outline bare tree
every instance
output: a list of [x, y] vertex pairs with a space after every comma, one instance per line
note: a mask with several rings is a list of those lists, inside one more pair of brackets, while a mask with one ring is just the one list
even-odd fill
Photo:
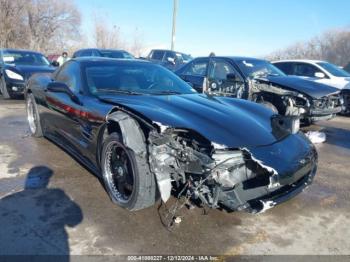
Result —
[[68, 0], [0, 0], [0, 43], [1, 47], [23, 48], [36, 50], [44, 52], [52, 52], [68, 48], [76, 42], [80, 36], [79, 30], [80, 22], [80, 14], [75, 5]]
[[347, 64], [350, 60], [350, 29], [336, 29], [330, 30], [318, 36], [312, 38], [308, 41], [296, 43], [284, 49], [276, 51], [271, 54], [267, 56], [267, 59], [273, 60], [288, 59], [312, 59], [325, 60], [343, 66]]
[[142, 54], [144, 50], [143, 38], [141, 33], [137, 27], [134, 32], [134, 33], [133, 37], [132, 42], [127, 49], [130, 52], [137, 57], [140, 57]]
[[111, 26], [106, 23], [104, 19], [95, 17], [94, 26], [94, 43], [97, 48], [113, 48], [118, 49], [123, 48], [123, 44], [121, 38], [120, 32], [120, 28], [115, 25]]
[[24, 41], [27, 35], [26, 33], [24, 20], [23, 22], [24, 9], [26, 2], [25, 0], [0, 0], [0, 43], [0, 47], [24, 47], [26, 41]]
[[27, 8], [26, 6], [29, 34], [29, 48], [46, 52], [64, 48], [66, 44], [78, 39], [79, 35], [80, 18], [80, 14], [76, 7], [68, 0], [31, 0], [27, 2]]
[[144, 48], [142, 32], [136, 27], [132, 37], [126, 38], [124, 34], [121, 33], [120, 27], [113, 25], [107, 23], [103, 18], [99, 17], [95, 17], [94, 22], [94, 32], [93, 45], [98, 48], [122, 49], [126, 50], [138, 57], [142, 54]]

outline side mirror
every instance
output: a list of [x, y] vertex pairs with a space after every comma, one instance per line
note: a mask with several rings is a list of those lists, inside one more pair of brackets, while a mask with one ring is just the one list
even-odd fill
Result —
[[315, 77], [320, 78], [325, 78], [325, 74], [322, 72], [316, 72], [314, 75]]
[[236, 75], [234, 73], [231, 73], [227, 74], [226, 78], [228, 82], [229, 81], [236, 81]]
[[168, 56], [167, 61], [173, 64], [175, 64], [175, 59], [171, 57], [169, 57]]
[[57, 67], [59, 66], [59, 63], [56, 61], [52, 61], [51, 64], [52, 66]]
[[47, 87], [47, 90], [51, 92], [60, 93], [67, 93], [71, 92], [71, 91], [68, 86], [65, 83], [59, 82], [52, 81], [54, 82], [50, 82]]
[[68, 95], [71, 99], [74, 102], [80, 105], [81, 105], [81, 101], [79, 99], [71, 90], [65, 83], [59, 82], [57, 82], [53, 81], [55, 82], [50, 82], [47, 86], [47, 91], [53, 92], [56, 93], [64, 93]]

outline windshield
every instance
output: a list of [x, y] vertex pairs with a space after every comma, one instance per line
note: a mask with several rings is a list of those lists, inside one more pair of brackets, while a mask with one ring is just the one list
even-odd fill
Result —
[[102, 56], [102, 57], [115, 58], [119, 58], [132, 59], [135, 57], [133, 56], [129, 53], [125, 51], [115, 51], [109, 50], [111, 51], [103, 50], [105, 51], [100, 51], [100, 52]]
[[326, 62], [318, 62], [320, 63], [316, 63], [327, 71], [334, 76], [339, 77], [350, 77], [350, 74], [344, 70], [337, 66], [333, 64]]
[[245, 76], [252, 79], [254, 78], [266, 76], [285, 76], [285, 74], [280, 70], [276, 67], [267, 61], [263, 60], [251, 59], [244, 59], [240, 60], [235, 60], [238, 66]]
[[92, 94], [97, 95], [104, 93], [114, 93], [133, 94], [137, 95], [146, 94], [164, 95], [171, 94], [192, 94], [197, 92], [177, 76], [168, 70], [160, 66], [152, 64], [134, 63], [127, 63], [123, 64], [115, 63], [96, 63], [94, 64], [87, 64], [84, 70], [87, 84], [89, 89]]
[[2, 54], [4, 63], [6, 64], [19, 65], [23, 65], [42, 66], [46, 66], [50, 65], [49, 61], [42, 55], [37, 53], [18, 51], [3, 51]]

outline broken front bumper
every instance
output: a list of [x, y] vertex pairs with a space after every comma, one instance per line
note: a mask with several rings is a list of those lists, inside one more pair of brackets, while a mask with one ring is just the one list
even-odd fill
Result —
[[342, 110], [343, 112], [343, 107], [341, 106], [337, 106], [339, 107], [320, 109], [310, 109], [309, 118], [310, 120], [315, 121], [328, 120], [334, 117], [335, 117], [336, 114], [341, 112]]
[[[249, 152], [255, 160], [253, 161], [259, 161], [259, 165], [265, 167], [265, 172], [259, 172], [256, 176], [238, 184], [232, 189], [226, 191], [222, 191], [219, 198], [219, 202], [225, 207], [232, 210], [244, 210], [255, 213], [263, 211], [289, 199], [300, 193], [306, 187], [311, 184], [317, 169], [317, 152], [304, 135], [299, 134], [297, 135], [292, 135], [285, 139], [272, 145], [257, 148], [249, 149]], [[272, 173], [267, 171], [269, 169], [275, 171]]]
[[7, 77], [6, 82], [6, 87], [9, 93], [11, 93], [13, 95], [23, 95], [24, 93], [25, 86], [25, 82], [21, 80], [16, 80], [8, 79]]

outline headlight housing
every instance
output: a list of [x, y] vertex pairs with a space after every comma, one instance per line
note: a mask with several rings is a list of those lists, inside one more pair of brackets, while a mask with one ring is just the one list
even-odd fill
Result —
[[272, 130], [273, 134], [278, 138], [281, 138], [289, 134], [295, 134], [299, 132], [300, 128], [300, 117], [298, 116], [286, 116], [276, 115], [271, 118]]
[[19, 80], [24, 80], [23, 76], [11, 70], [6, 69], [5, 72], [8, 77], [12, 79]]
[[291, 116], [289, 117], [285, 117], [285, 127], [293, 134], [295, 134], [299, 132], [300, 128], [300, 118], [297, 116]]

